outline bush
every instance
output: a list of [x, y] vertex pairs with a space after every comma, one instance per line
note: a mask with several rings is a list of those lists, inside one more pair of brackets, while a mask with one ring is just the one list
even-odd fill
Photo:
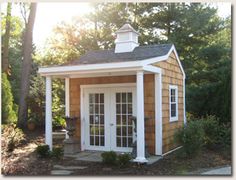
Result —
[[208, 148], [214, 148], [214, 147], [217, 143], [217, 137], [220, 135], [218, 134], [220, 126], [219, 125], [219, 120], [214, 116], [209, 115], [211, 116], [206, 116], [206, 118], [201, 119], [202, 126], [204, 131], [204, 145]]
[[198, 154], [204, 144], [204, 132], [202, 126], [201, 121], [196, 120], [194, 121], [190, 121], [187, 125], [180, 129], [175, 133], [175, 141], [183, 146], [183, 152], [188, 156]]
[[13, 95], [12, 95], [10, 82], [8, 81], [7, 76], [5, 73], [2, 73], [2, 123], [15, 123], [17, 118], [16, 114], [14, 110], [13, 99]]
[[50, 153], [51, 155], [50, 151], [49, 146], [45, 144], [43, 145], [39, 145], [36, 149], [36, 151], [39, 156], [39, 157], [44, 158], [50, 157]]
[[220, 125], [220, 120], [215, 116], [209, 115], [204, 118], [201, 119], [202, 126], [204, 130], [204, 144], [207, 148], [212, 149], [225, 148], [229, 148], [231, 144], [231, 128], [229, 125], [221, 124]]
[[51, 156], [57, 159], [60, 159], [63, 155], [63, 148], [61, 147], [57, 147], [53, 148], [53, 149], [51, 153]]
[[116, 165], [117, 163], [117, 154], [113, 151], [109, 151], [111, 152], [105, 152], [101, 154], [102, 158], [102, 162], [105, 164], [110, 165]]
[[21, 144], [21, 143], [25, 138], [25, 136], [22, 130], [16, 127], [16, 125], [12, 123], [13, 124], [6, 125], [4, 126], [3, 133], [3, 137], [5, 138], [6, 142], [7, 151], [13, 151], [17, 146]]
[[228, 125], [223, 125], [225, 124], [221, 125], [218, 131], [217, 140], [216, 139], [217, 145], [218, 145], [222, 148], [225, 148], [230, 149], [231, 147], [231, 127]]
[[122, 167], [126, 167], [129, 163], [131, 159], [132, 159], [130, 154], [126, 153], [124, 154], [117, 155], [119, 156], [117, 158], [119, 166]]

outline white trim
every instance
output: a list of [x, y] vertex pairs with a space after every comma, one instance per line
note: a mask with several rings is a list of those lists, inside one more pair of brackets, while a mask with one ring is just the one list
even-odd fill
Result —
[[82, 89], [87, 88], [105, 88], [120, 87], [135, 87], [136, 85], [136, 83], [113, 83], [109, 84], [99, 84], [85, 85], [80, 85], [81, 90]]
[[69, 78], [65, 78], [65, 114], [66, 116], [70, 116], [70, 87], [69, 89], [70, 83], [70, 79]]
[[[43, 76], [53, 76], [51, 75], [57, 76], [61, 76], [76, 75], [80, 75], [86, 77], [86, 75], [90, 74], [91, 77], [91, 74], [105, 74], [110, 75], [111, 73], [124, 72], [130, 73], [130, 72], [134, 71], [142, 70], [142, 66], [138, 66], [140, 67], [134, 67], [130, 68], [120, 67], [109, 68], [105, 68], [100, 67], [96, 69], [90, 69], [72, 68], [72, 70], [66, 71], [61, 71], [61, 69], [57, 71], [51, 72], [41, 72], [39, 73]], [[103, 67], [106, 65], [104, 63]]]
[[116, 44], [131, 43], [135, 43], [133, 44], [139, 45], [139, 43], [138, 43], [133, 40], [125, 40], [121, 41], [116, 41]]
[[[171, 122], [178, 121], [178, 86], [176, 85], [169, 85], [169, 118], [170, 116], [169, 121]], [[176, 92], [175, 96], [176, 106], [176, 116], [175, 117], [171, 117], [171, 89], [175, 89], [175, 94]]]
[[138, 162], [147, 162], [146, 158], [145, 157], [145, 134], [144, 115], [144, 75], [143, 71], [138, 71], [136, 77], [136, 81], [137, 99], [137, 156], [135, 160], [133, 161]]
[[162, 155], [163, 156], [165, 156], [183, 147], [181, 146], [178, 147], [167, 152]]
[[163, 126], [162, 121], [162, 74], [155, 74], [155, 137], [155, 154], [158, 155], [162, 155], [162, 124]]
[[52, 140], [52, 80], [50, 76], [47, 76], [46, 79], [46, 94], [45, 105], [46, 103], [45, 112], [46, 110], [45, 115], [45, 142], [48, 146], [49, 145], [50, 150], [52, 150], [52, 145], [53, 147]]
[[145, 65], [144, 67], [143, 65], [143, 70], [146, 71], [152, 72], [155, 73], [161, 73], [161, 68], [155, 67], [157, 66], [149, 65]]
[[84, 114], [85, 116], [84, 110], [84, 106], [86, 106], [84, 103], [84, 88], [81, 88], [80, 93], [80, 118], [81, 124], [80, 122], [81, 126], [81, 151], [84, 151], [85, 149], [85, 129], [84, 131], [85, 123], [85, 119]]
[[169, 57], [167, 53], [166, 55], [157, 57], [151, 58], [144, 60], [141, 61], [143, 66], [149, 65], [155, 63], [162, 61], [168, 60], [168, 56]]
[[183, 69], [183, 67], [180, 60], [176, 49], [174, 45], [173, 45], [171, 49], [168, 54], [168, 56], [171, 54], [172, 48], [176, 56], [178, 64], [179, 64], [181, 71], [183, 74], [184, 80], [186, 76], [186, 75]]
[[183, 109], [184, 113], [183, 111], [184, 119], [184, 125], [187, 124], [186, 115], [186, 106], [185, 102], [186, 104], [185, 99], [185, 78], [183, 78]]
[[[70, 80], [69, 78], [65, 78], [65, 116], [68, 116], [66, 117], [70, 116], [70, 86], [69, 88], [70, 84]], [[66, 139], [70, 138], [69, 137], [67, 133], [67, 130], [66, 132]]]
[[65, 66], [45, 67], [39, 68], [38, 73], [44, 76], [48, 74], [55, 75], [72, 74], [76, 72], [79, 73], [83, 74], [84, 73], [98, 73], [111, 72], [128, 71], [132, 71], [141, 70], [142, 68], [141, 61], [134, 61], [130, 62], [119, 62], [111, 63], [93, 64], [83, 65]]

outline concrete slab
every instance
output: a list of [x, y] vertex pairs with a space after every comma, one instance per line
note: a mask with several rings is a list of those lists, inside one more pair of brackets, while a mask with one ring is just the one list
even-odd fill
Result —
[[151, 156], [146, 159], [148, 160], [147, 164], [150, 165], [160, 160], [161, 158], [162, 160], [162, 156]]
[[203, 175], [231, 175], [232, 173], [231, 166], [226, 166], [228, 167], [224, 167], [211, 170], [201, 173]]
[[[162, 156], [150, 156], [147, 158], [145, 158], [149, 161], [145, 164], [150, 165], [156, 162], [161, 159], [162, 159]], [[130, 161], [133, 162], [138, 163], [133, 159]]]
[[85, 169], [88, 167], [84, 166], [66, 166], [58, 165], [54, 165], [54, 169], [67, 170], [76, 170]]
[[52, 170], [51, 173], [51, 175], [69, 175], [73, 173], [73, 171], [65, 170]]
[[[69, 157], [74, 157], [75, 159], [76, 160], [92, 162], [102, 162], [102, 159], [101, 154], [104, 152], [98, 151], [85, 151], [72, 155], [65, 155]], [[147, 164], [149, 165], [154, 163], [161, 159], [163, 157], [161, 156], [151, 156], [147, 158], [148, 162]], [[117, 151], [117, 154], [121, 154], [123, 153], [118, 153]]]
[[76, 153], [76, 158], [75, 160], [85, 161], [94, 162], [102, 162], [102, 160], [101, 153], [103, 152], [97, 151], [84, 151], [82, 152], [81, 152], [77, 154]]

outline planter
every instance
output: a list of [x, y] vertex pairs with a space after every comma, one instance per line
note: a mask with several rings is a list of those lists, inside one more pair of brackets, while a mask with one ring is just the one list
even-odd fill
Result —
[[35, 130], [36, 126], [35, 122], [28, 122], [27, 125], [28, 129], [31, 131]]

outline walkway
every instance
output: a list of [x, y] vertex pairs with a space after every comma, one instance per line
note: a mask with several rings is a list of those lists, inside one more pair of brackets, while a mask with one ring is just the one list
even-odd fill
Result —
[[201, 173], [201, 175], [232, 175], [232, 173], [231, 166], [225, 166], [227, 167], [223, 167], [214, 169]]

